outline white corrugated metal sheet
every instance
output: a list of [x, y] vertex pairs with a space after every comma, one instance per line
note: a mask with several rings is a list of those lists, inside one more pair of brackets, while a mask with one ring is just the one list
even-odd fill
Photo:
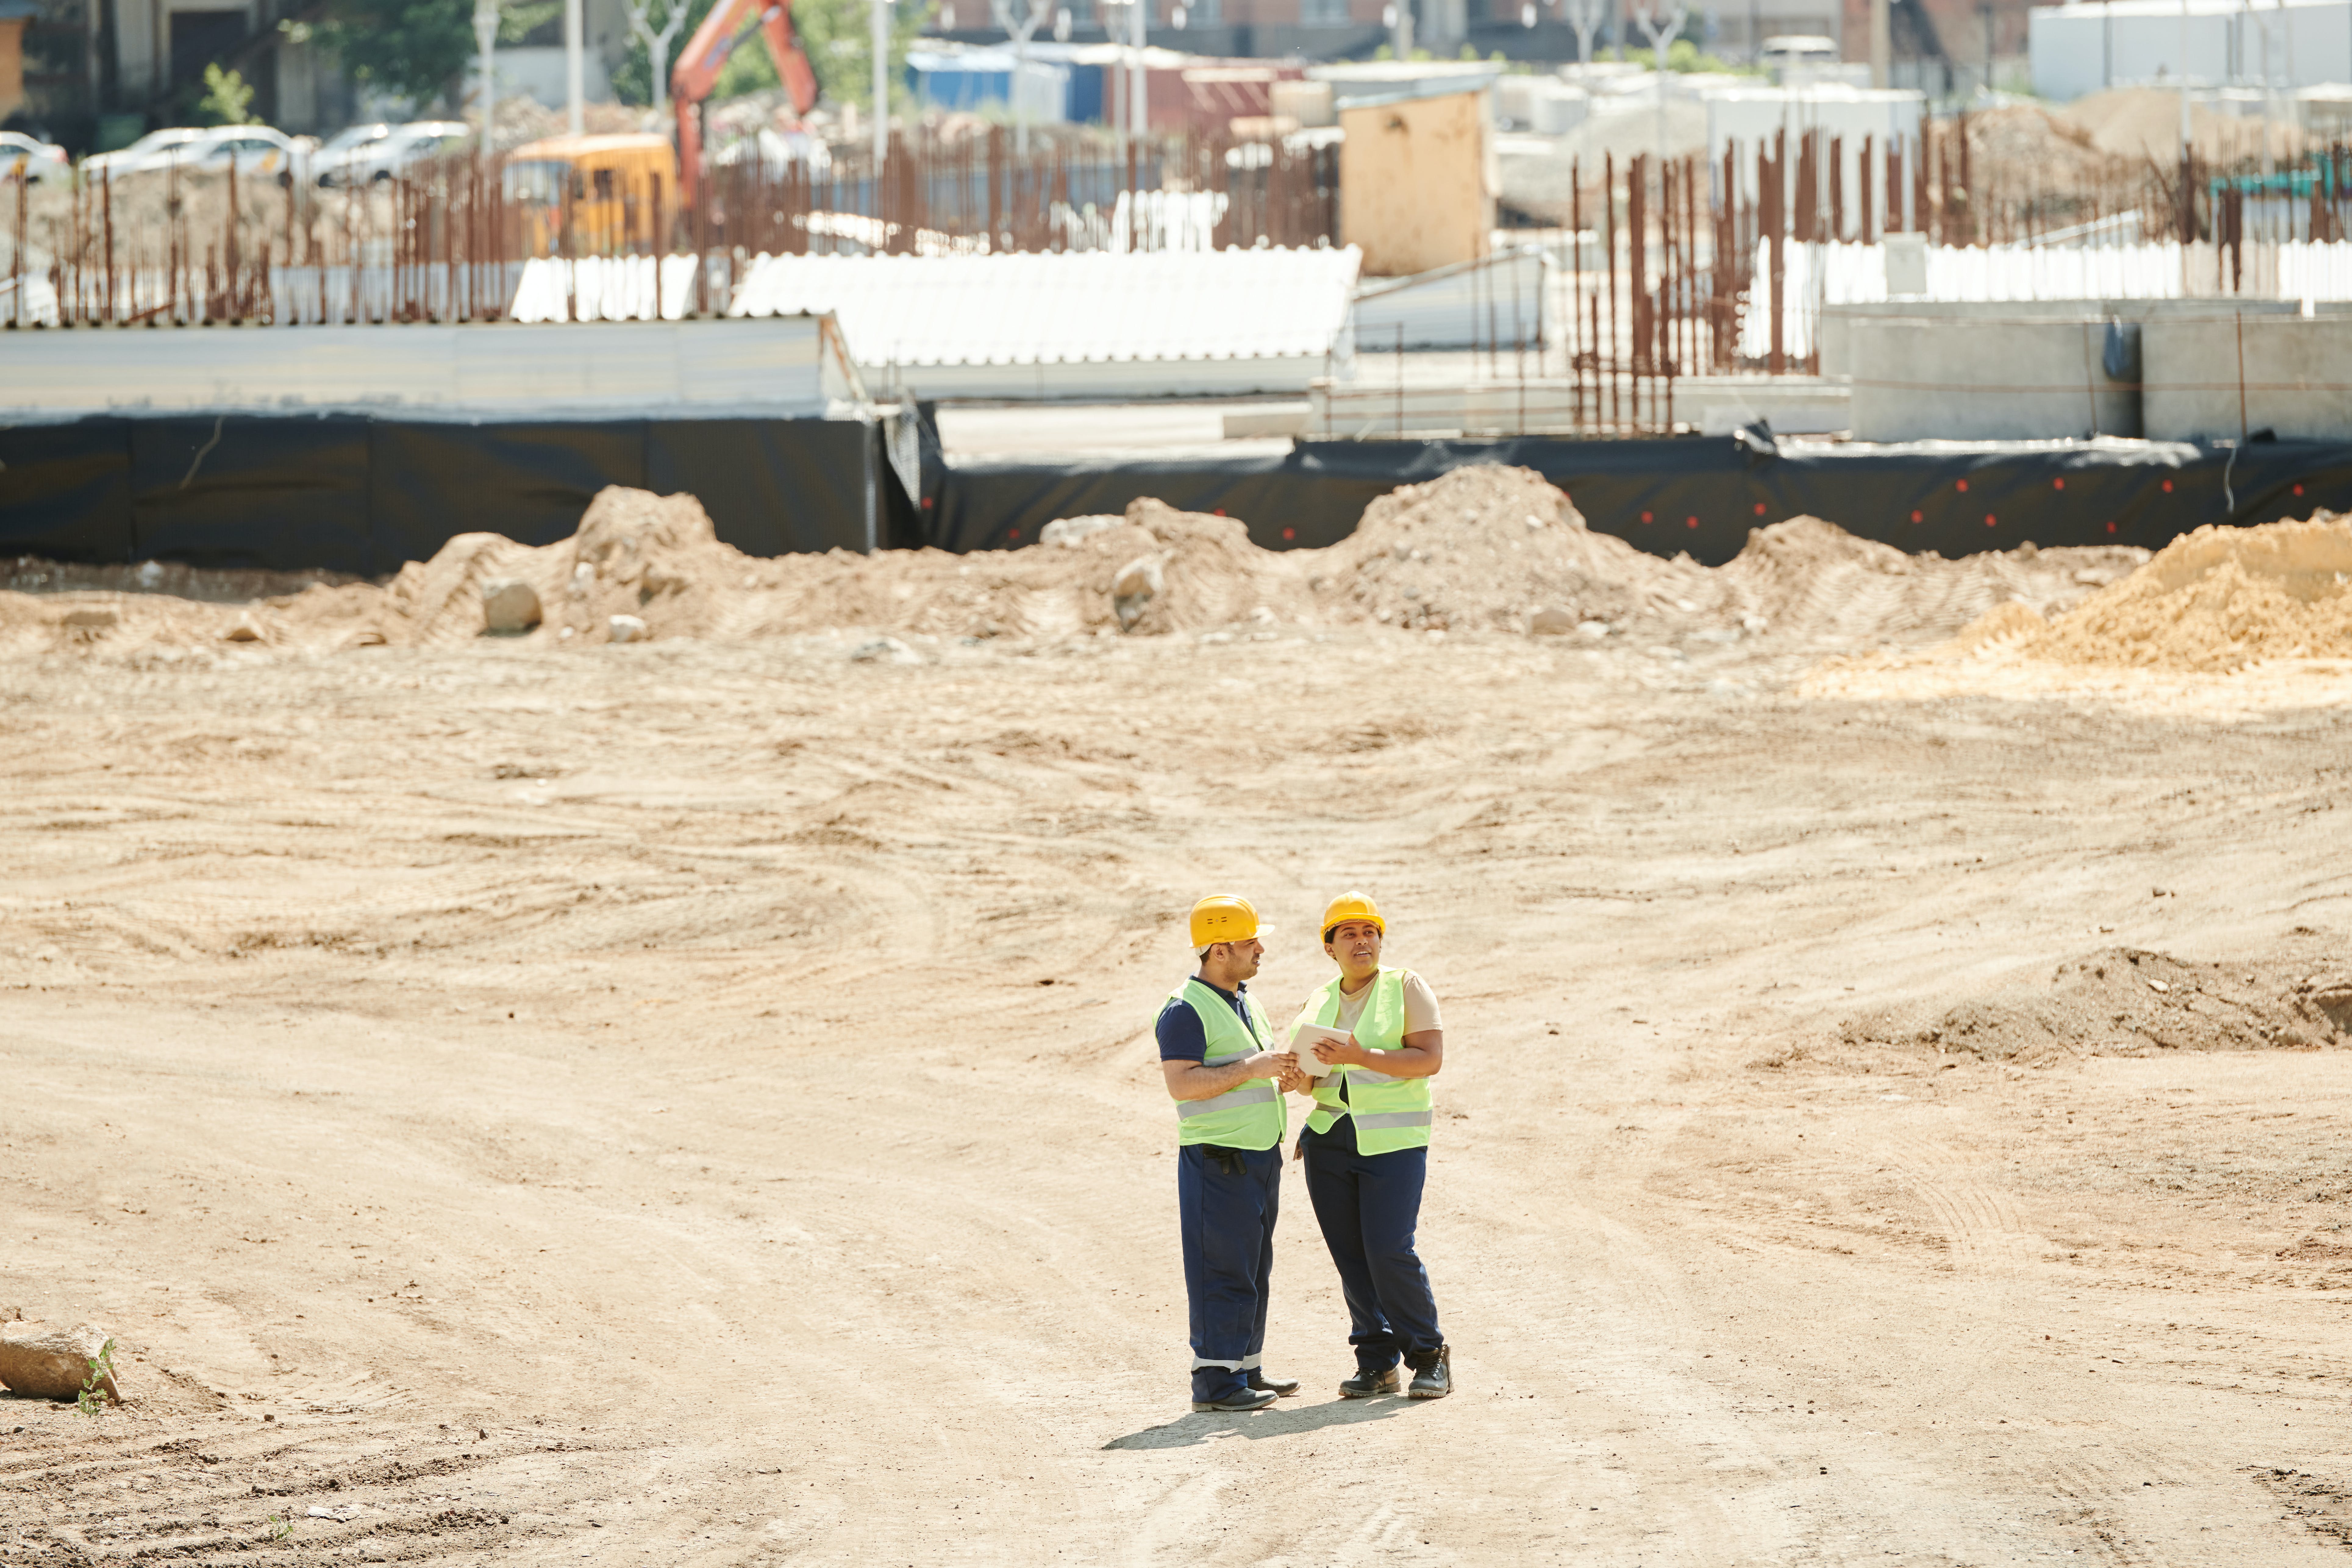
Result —
[[0, 415], [142, 410], [399, 409], [459, 416], [512, 410], [571, 416], [739, 410], [779, 417], [823, 415], [863, 395], [841, 357], [835, 330], [822, 319], [801, 318], [756, 322], [708, 320], [527, 326], [493, 324], [134, 329], [22, 330], [9, 334], [6, 376], [0, 376]]
[[[827, 312], [837, 317], [853, 357], [878, 395], [887, 384], [920, 384], [924, 368], [1027, 368], [1029, 373], [1006, 377], [1012, 396], [1035, 396], [1040, 366], [1184, 365], [1179, 379], [1214, 381], [1220, 390], [1247, 390], [1232, 372], [1252, 361], [1284, 361], [1322, 374], [1327, 358], [1348, 359], [1349, 303], [1360, 264], [1360, 252], [1349, 248], [1126, 254], [1089, 253], [971, 256], [761, 256], [738, 290], [730, 314], [742, 316]], [[953, 378], [963, 395], [982, 395], [973, 376]]]

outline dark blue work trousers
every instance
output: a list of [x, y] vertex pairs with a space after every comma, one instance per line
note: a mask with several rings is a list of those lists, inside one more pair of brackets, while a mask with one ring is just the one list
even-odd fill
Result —
[[1283, 1151], [1279, 1146], [1258, 1151], [1192, 1144], [1179, 1148], [1178, 1171], [1181, 1228], [1193, 1358], [1192, 1397], [1195, 1402], [1221, 1402], [1238, 1396], [1260, 1364], [1265, 1332]]
[[1404, 1354], [1436, 1351], [1444, 1343], [1431, 1286], [1415, 1249], [1415, 1233], [1426, 1174], [1428, 1149], [1423, 1146], [1370, 1155], [1359, 1153], [1352, 1117], [1341, 1117], [1327, 1134], [1303, 1133], [1307, 1194], [1341, 1282], [1351, 1322], [1350, 1338], [1360, 1371], [1381, 1371], [1396, 1365]]

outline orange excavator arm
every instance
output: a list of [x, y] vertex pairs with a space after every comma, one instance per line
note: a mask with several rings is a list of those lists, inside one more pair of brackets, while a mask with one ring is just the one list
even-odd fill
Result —
[[677, 119], [677, 147], [683, 198], [689, 205], [696, 198], [703, 173], [700, 106], [713, 89], [728, 58], [757, 26], [796, 113], [804, 115], [815, 106], [819, 88], [809, 58], [798, 45], [790, 19], [791, 0], [719, 0], [688, 42], [672, 72], [671, 96]]

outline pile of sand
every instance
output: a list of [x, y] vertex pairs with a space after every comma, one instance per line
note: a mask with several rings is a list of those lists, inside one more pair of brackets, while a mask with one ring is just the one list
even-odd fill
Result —
[[[486, 633], [484, 589], [505, 580], [526, 582], [538, 597], [541, 622], [520, 636], [562, 643], [688, 638], [738, 640], [851, 629], [936, 638], [1048, 640], [1083, 634], [1186, 632], [1243, 623], [1643, 636], [1651, 642], [1761, 640], [1789, 649], [1930, 643], [1960, 634], [1959, 650], [2045, 634], [2062, 650], [2086, 627], [2118, 651], [2157, 646], [2178, 603], [2219, 606], [2199, 613], [2228, 630], [2231, 654], [2344, 644], [2343, 524], [2313, 524], [2315, 542], [2249, 554], [2234, 568], [2187, 539], [2103, 599], [2093, 621], [2043, 622], [2139, 566], [2147, 552], [2109, 548], [1996, 552], [1953, 560], [1906, 554], [1808, 517], [1754, 531], [1738, 558], [1721, 569], [1653, 555], [1588, 527], [1562, 491], [1530, 470], [1471, 466], [1376, 499], [1349, 538], [1324, 549], [1271, 552], [1252, 544], [1244, 523], [1138, 500], [1123, 517], [1065, 519], [1030, 549], [956, 556], [935, 549], [750, 558], [722, 542], [695, 499], [611, 487], [595, 497], [572, 538], [533, 549], [493, 534], [464, 534], [383, 584], [236, 573], [255, 597], [236, 603], [230, 576], [171, 568], [63, 569], [20, 563], [10, 583], [67, 591], [0, 591], [0, 651], [99, 647], [118, 651], [226, 643], [299, 649], [461, 644]], [[2189, 655], [2109, 651], [2125, 664]]]
[[1878, 542], [1864, 540], [1818, 518], [1800, 517], [1753, 531], [1740, 554], [1718, 572], [1729, 604], [1748, 623], [1804, 643], [1914, 643], [1951, 636], [1998, 607], [2009, 604], [2031, 613], [2072, 606], [2100, 587], [2122, 578], [2148, 559], [2147, 551], [2129, 547], [2071, 547], [2042, 550], [2030, 544], [1948, 560], [1933, 552], [1915, 556]]
[[1717, 598], [1707, 570], [1683, 555], [1669, 560], [1643, 552], [1618, 537], [1591, 531], [1564, 492], [1528, 469], [1470, 466], [1375, 499], [1350, 537], [1325, 549], [1294, 552], [1321, 618], [1338, 623], [1366, 621], [1413, 630], [1520, 629], [1530, 613], [1549, 606], [1563, 609], [1577, 620], [1614, 623], [1714, 604]]
[[[2180, 94], [2174, 89], [2138, 87], [2112, 89], [2085, 96], [2055, 113], [2089, 133], [2092, 147], [2144, 170], [2151, 163], [2169, 172], [2179, 167]], [[2261, 158], [2265, 123], [2259, 118], [2226, 117], [2192, 104], [2191, 137], [2200, 161], [2211, 165]], [[2278, 121], [2268, 128], [2273, 158], [2297, 156], [2305, 149], [2306, 137], [2293, 127]]]
[[2045, 195], [2084, 195], [2124, 179], [2136, 179], [2145, 172], [2136, 158], [2126, 158], [2099, 145], [2092, 129], [2064, 110], [2020, 103], [1969, 113], [1967, 120], [1971, 179], [1979, 179], [1995, 197], [2017, 198], [2037, 193]]
[[2004, 657], [2075, 665], [2116, 666], [2179, 672], [2228, 673], [2271, 659], [2352, 658], [2352, 519], [2322, 515], [2308, 520], [2238, 528], [2209, 526], [2175, 540], [2132, 574], [2051, 622], [2020, 604], [2004, 604], [1966, 629], [1941, 653], [1948, 657]]
[[[462, 534], [383, 584], [299, 577], [301, 591], [268, 593], [289, 580], [267, 574], [191, 574], [184, 568], [68, 569], [22, 562], [13, 580], [29, 589], [69, 581], [68, 592], [0, 591], [0, 651], [103, 646], [112, 652], [223, 643], [304, 649], [460, 645], [486, 633], [485, 586], [518, 580], [536, 591], [542, 619], [526, 638], [585, 644], [614, 641], [617, 617], [625, 640], [757, 638], [848, 627], [943, 637], [1050, 638], [1117, 627], [1112, 586], [1123, 568], [1149, 559], [1164, 587], [1141, 631], [1190, 631], [1248, 618], [1259, 605], [1295, 596], [1297, 570], [1248, 541], [1244, 524], [1142, 501], [1100, 528], [1062, 530], [1055, 543], [1026, 549], [959, 556], [933, 549], [751, 558], [722, 543], [698, 501], [612, 486], [594, 498], [573, 537], [535, 549], [491, 533]], [[210, 601], [236, 575], [257, 594], [242, 601]], [[182, 598], [167, 591], [184, 578], [214, 592]]]
[[2225, 964], [2189, 961], [2152, 951], [2110, 947], [2060, 963], [2049, 973], [1941, 999], [1870, 1010], [1844, 1020], [1837, 1031], [1837, 1046], [1886, 1048], [1936, 1057], [1959, 1056], [2030, 1064], [2074, 1054], [2147, 1055], [2164, 1052], [2337, 1048], [2352, 1043], [2352, 992], [2336, 952], [2323, 939], [2308, 936], [2263, 959]]

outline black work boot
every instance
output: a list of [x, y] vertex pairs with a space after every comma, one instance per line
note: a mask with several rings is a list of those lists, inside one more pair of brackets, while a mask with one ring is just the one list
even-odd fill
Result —
[[1254, 1388], [1245, 1388], [1240, 1392], [1218, 1401], [1194, 1401], [1191, 1408], [1197, 1413], [1246, 1413], [1265, 1409], [1275, 1403], [1277, 1396], [1274, 1392]]
[[1344, 1380], [1339, 1387], [1343, 1398], [1361, 1398], [1384, 1394], [1393, 1394], [1399, 1391], [1399, 1374], [1397, 1368], [1391, 1367], [1375, 1370], [1360, 1370], [1353, 1376]]
[[1302, 1385], [1297, 1380], [1272, 1379], [1258, 1369], [1253, 1369], [1247, 1375], [1248, 1385], [1253, 1391], [1270, 1392], [1278, 1397], [1295, 1395]]
[[1432, 1351], [1410, 1353], [1404, 1358], [1414, 1373], [1407, 1392], [1409, 1397], [1415, 1399], [1442, 1398], [1451, 1392], [1450, 1364], [1450, 1348], [1442, 1345]]

